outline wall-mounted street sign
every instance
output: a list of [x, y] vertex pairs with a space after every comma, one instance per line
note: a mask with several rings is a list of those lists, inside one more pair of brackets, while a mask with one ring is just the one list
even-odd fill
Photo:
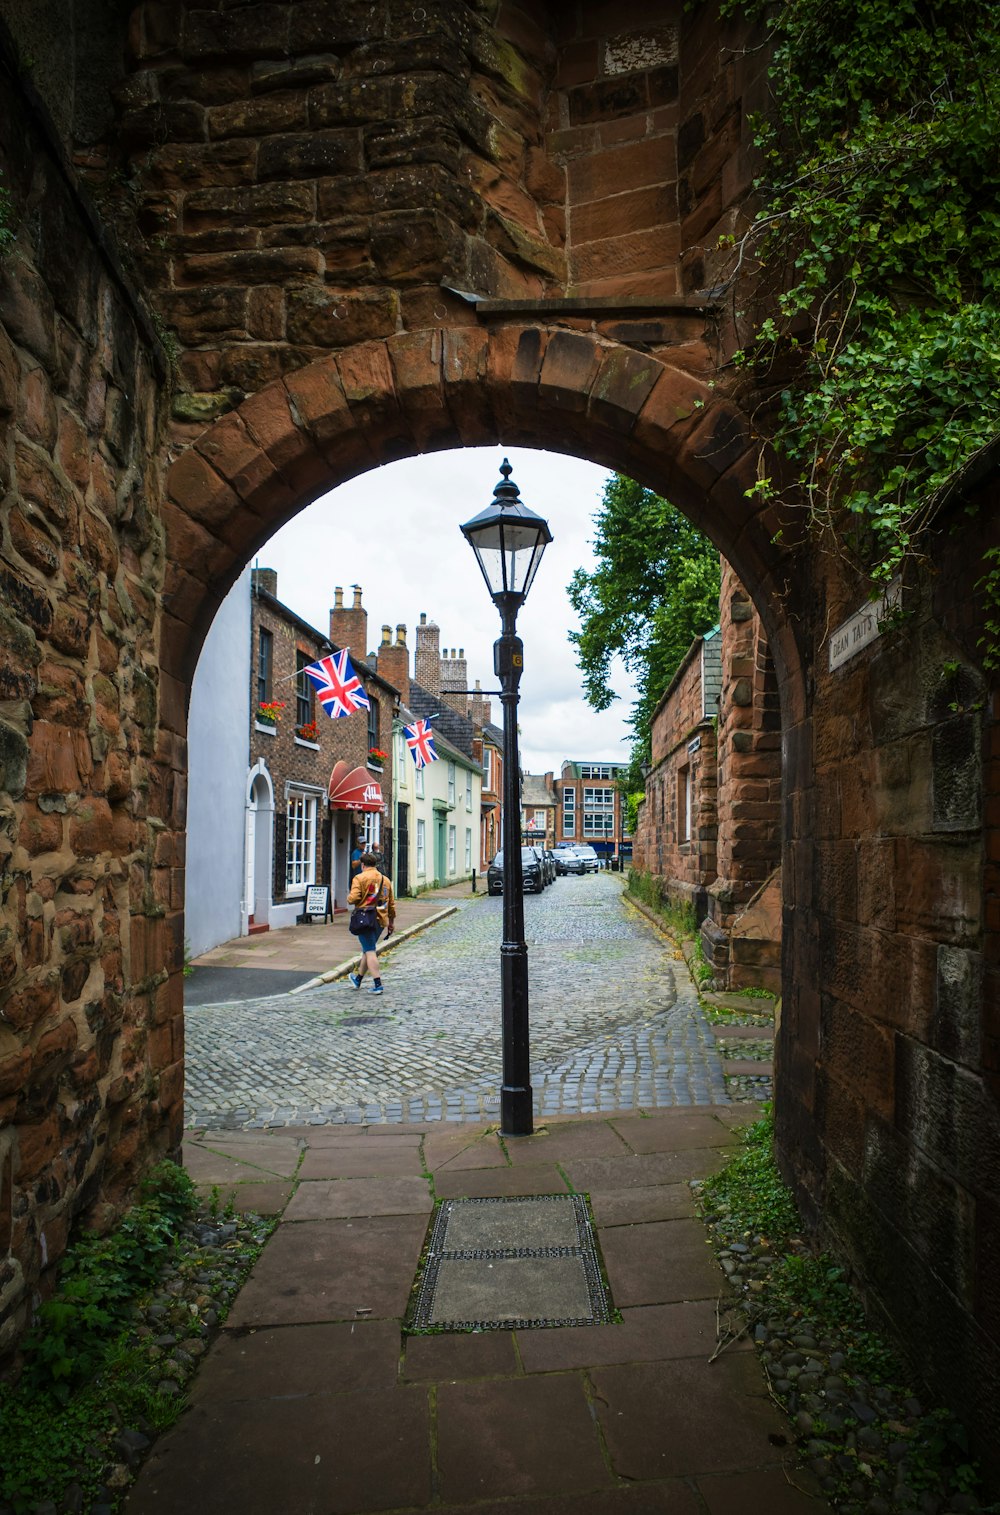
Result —
[[884, 623], [901, 602], [901, 582], [897, 579], [889, 585], [881, 599], [868, 603], [837, 628], [829, 638], [829, 671], [834, 671], [879, 637]]

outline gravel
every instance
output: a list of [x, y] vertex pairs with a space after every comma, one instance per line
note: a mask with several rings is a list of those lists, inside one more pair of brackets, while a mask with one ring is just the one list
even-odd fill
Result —
[[[187, 1386], [274, 1224], [253, 1214], [221, 1218], [202, 1211], [185, 1224], [154, 1291], [137, 1303], [129, 1339], [143, 1351], [159, 1376], [155, 1388], [164, 1399], [181, 1401]], [[101, 1486], [89, 1500], [75, 1483], [34, 1507], [31, 1515], [113, 1515], [135, 1477], [156, 1436], [155, 1428], [150, 1423], [126, 1424], [116, 1415], [120, 1423], [102, 1450], [106, 1457]], [[14, 1515], [10, 1508], [0, 1504], [0, 1515]]]
[[[954, 1490], [970, 1480], [960, 1471], [966, 1456], [942, 1434], [943, 1421], [907, 1388], [874, 1382], [852, 1362], [851, 1342], [790, 1303], [781, 1285], [787, 1246], [778, 1254], [765, 1236], [739, 1233], [723, 1207], [702, 1200], [702, 1214], [734, 1296], [729, 1311], [720, 1300], [719, 1352], [748, 1333], [761, 1357], [772, 1397], [789, 1416], [791, 1435], [827, 1502], [842, 1515], [971, 1515], [1000, 1507], [981, 1503], [975, 1493]], [[796, 1239], [789, 1250], [804, 1257], [811, 1255], [806, 1242]], [[703, 1183], [693, 1180], [691, 1187], [698, 1195]]]

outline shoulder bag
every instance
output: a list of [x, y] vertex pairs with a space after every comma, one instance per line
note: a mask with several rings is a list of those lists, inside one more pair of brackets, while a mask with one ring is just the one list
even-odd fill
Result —
[[349, 922], [349, 930], [351, 934], [357, 935], [377, 929], [378, 921], [376, 904], [383, 894], [384, 876], [380, 875], [380, 887], [375, 893], [370, 893], [364, 902], [353, 910]]

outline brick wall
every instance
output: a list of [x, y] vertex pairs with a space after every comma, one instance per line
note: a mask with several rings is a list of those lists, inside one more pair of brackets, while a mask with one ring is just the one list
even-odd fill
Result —
[[703, 641], [698, 638], [655, 711], [651, 729], [651, 770], [646, 783], [646, 798], [639, 810], [638, 834], [633, 847], [633, 866], [656, 877], [673, 903], [693, 906], [699, 921], [706, 911], [706, 889], [716, 879], [716, 739], [710, 716], [706, 717], [703, 672]]
[[[256, 709], [258, 637], [261, 627], [271, 631], [273, 652], [271, 698], [286, 704], [273, 731], [262, 731], [252, 719], [250, 735], [250, 767], [263, 759], [272, 777], [275, 799], [274, 874], [271, 893], [276, 902], [284, 900], [284, 818], [288, 784], [321, 791], [319, 848], [317, 855], [317, 882], [328, 882], [331, 878], [330, 812], [324, 801], [332, 768], [339, 759], [363, 768], [368, 767], [368, 713], [362, 709], [348, 717], [331, 719], [313, 697], [311, 713], [317, 725], [317, 750], [296, 736], [296, 656], [301, 651], [311, 663], [330, 651], [330, 641], [319, 631], [291, 615], [277, 597], [277, 576], [268, 570], [255, 570], [255, 581], [273, 584], [271, 591], [254, 595], [252, 606], [252, 631], [251, 708]], [[359, 657], [353, 664], [371, 702], [378, 707], [379, 745], [387, 755], [380, 772], [371, 773], [381, 786], [388, 812], [382, 819], [380, 844], [388, 863], [392, 855], [392, 819], [388, 811], [392, 788], [393, 744], [391, 738], [395, 695], [370, 675]]]

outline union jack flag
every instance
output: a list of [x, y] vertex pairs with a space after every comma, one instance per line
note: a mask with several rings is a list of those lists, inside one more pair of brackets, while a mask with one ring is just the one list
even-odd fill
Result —
[[433, 743], [433, 737], [428, 720], [417, 720], [413, 726], [404, 726], [403, 730], [407, 744], [413, 756], [416, 768], [420, 769], [438, 759]]
[[318, 700], [331, 718], [347, 717], [362, 708], [370, 709], [370, 701], [351, 664], [347, 649], [330, 655], [307, 667], [303, 671], [316, 687]]

